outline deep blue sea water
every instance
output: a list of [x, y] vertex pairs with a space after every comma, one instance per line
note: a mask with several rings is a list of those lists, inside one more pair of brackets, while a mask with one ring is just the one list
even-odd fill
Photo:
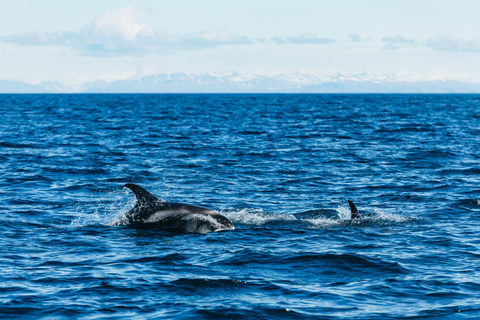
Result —
[[[166, 95], [0, 95], [0, 319], [124, 319], [424, 319], [480, 319], [480, 95]], [[139, 184], [162, 199], [199, 205], [220, 211], [235, 224], [236, 230], [205, 234], [171, 234], [156, 230], [106, 225], [135, 204], [134, 194], [123, 186], [126, 182]], [[359, 221], [349, 221], [348, 198], [355, 202], [363, 218]]]

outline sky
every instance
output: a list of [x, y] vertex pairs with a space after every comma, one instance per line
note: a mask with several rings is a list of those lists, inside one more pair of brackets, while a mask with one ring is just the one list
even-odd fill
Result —
[[312, 0], [283, 1], [259, 0], [226, 1], [212, 0], [192, 1], [114, 0], [41, 0], [0, 0], [0, 80], [12, 80], [34, 83], [53, 81], [72, 83], [99, 79], [109, 81], [140, 77], [153, 74], [178, 72], [199, 74], [233, 72], [248, 75], [254, 74], [267, 75], [299, 73], [322, 75], [345, 75], [362, 74], [371, 79], [393, 77], [400, 79], [427, 80], [441, 79], [480, 82], [480, 0], [402, 0], [338, 0], [334, 1]]

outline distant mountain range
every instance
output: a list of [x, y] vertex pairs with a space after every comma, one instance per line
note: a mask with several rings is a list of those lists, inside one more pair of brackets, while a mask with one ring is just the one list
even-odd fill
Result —
[[480, 83], [455, 80], [436, 80], [426, 81], [404, 78], [391, 75], [374, 78], [365, 73], [350, 75], [323, 76], [308, 74], [288, 74], [268, 76], [262, 75], [241, 75], [234, 72], [219, 74], [194, 74], [176, 73], [152, 75], [108, 82], [99, 80], [72, 85], [54, 81], [49, 81], [36, 84], [32, 84], [16, 81], [0, 80], [0, 93], [480, 93]]

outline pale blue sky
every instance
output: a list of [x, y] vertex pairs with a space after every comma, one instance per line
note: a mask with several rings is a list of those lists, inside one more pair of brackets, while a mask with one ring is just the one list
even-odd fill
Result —
[[410, 1], [364, 0], [313, 1], [309, 0], [285, 1], [256, 0], [228, 1], [207, 0], [201, 1], [98, 0], [70, 1], [49, 0], [45, 1], [20, 0], [10, 1], [0, 0], [0, 80], [7, 79], [35, 82], [55, 80], [72, 82], [97, 79], [114, 80], [165, 72], [214, 73], [234, 71], [244, 74], [310, 73], [323, 75], [364, 73], [373, 78], [391, 75], [414, 79], [459, 79], [480, 82], [480, 1], [474, 0], [439, 1], [427, 0]]

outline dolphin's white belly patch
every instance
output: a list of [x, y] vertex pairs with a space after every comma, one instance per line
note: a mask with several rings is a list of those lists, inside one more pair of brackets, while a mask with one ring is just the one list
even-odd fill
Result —
[[156, 212], [150, 215], [150, 216], [143, 221], [146, 223], [153, 223], [158, 222], [176, 214], [178, 215], [179, 214], [183, 215], [185, 213], [189, 213], [187, 212], [181, 212], [186, 210], [160, 210]]

